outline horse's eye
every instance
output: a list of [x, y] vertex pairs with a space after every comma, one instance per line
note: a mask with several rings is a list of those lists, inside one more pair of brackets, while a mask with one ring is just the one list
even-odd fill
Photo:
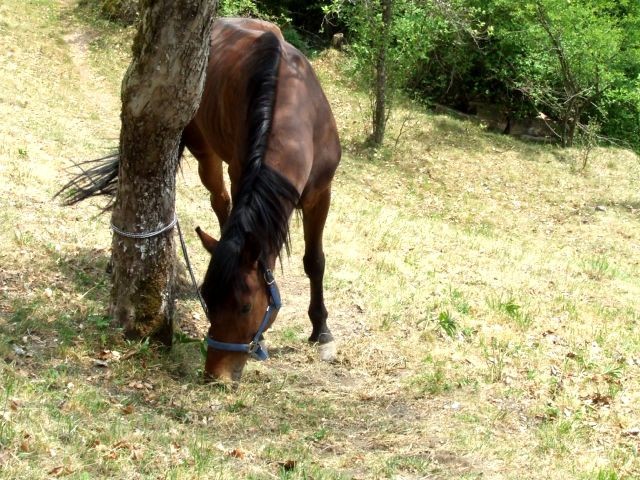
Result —
[[245, 315], [249, 313], [252, 309], [252, 305], [250, 304], [244, 304], [241, 309], [241, 313]]

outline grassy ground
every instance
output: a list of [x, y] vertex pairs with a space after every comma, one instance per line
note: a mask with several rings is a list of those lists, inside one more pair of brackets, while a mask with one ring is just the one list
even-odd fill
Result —
[[[605, 480], [640, 478], [640, 329], [640, 206], [638, 157], [626, 150], [596, 149], [583, 172], [579, 151], [528, 145], [443, 116], [434, 116], [410, 106], [399, 109], [391, 121], [387, 146], [372, 156], [359, 147], [365, 135], [367, 99], [347, 84], [336, 66], [345, 60], [330, 52], [314, 60], [339, 122], [346, 155], [335, 182], [334, 203], [327, 229], [327, 302], [332, 330], [340, 343], [338, 363], [323, 364], [308, 344], [307, 285], [301, 266], [301, 231], [294, 219], [293, 254], [278, 275], [285, 306], [268, 338], [273, 359], [263, 364], [250, 363], [240, 386], [232, 392], [202, 384], [199, 343], [180, 343], [170, 352], [122, 340], [106, 315], [110, 282], [104, 272], [111, 242], [107, 219], [96, 200], [74, 208], [61, 208], [51, 197], [67, 177], [63, 170], [75, 159], [95, 158], [118, 143], [119, 81], [127, 62], [127, 33], [86, 21], [70, 2], [7, 0], [0, 5], [0, 405], [0, 478], [284, 478], [582, 479]], [[178, 212], [183, 226], [217, 229], [192, 158], [187, 157], [179, 183]], [[179, 301], [180, 322], [191, 337], [201, 336], [207, 327], [196, 302], [187, 295]], [[187, 240], [200, 275], [207, 259], [191, 232]]]

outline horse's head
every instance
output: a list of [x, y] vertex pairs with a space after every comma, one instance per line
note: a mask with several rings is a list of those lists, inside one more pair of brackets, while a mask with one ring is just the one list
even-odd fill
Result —
[[273, 323], [280, 305], [279, 293], [271, 271], [260, 257], [261, 253], [257, 244], [249, 238], [240, 245], [225, 241], [219, 242], [198, 227], [196, 230], [204, 246], [212, 255], [201, 289], [201, 293], [207, 307], [210, 324], [207, 341], [208, 346], [205, 367], [205, 377], [223, 381], [239, 380], [247, 360], [251, 356], [261, 360], [266, 359], [266, 351], [259, 343], [262, 333]]

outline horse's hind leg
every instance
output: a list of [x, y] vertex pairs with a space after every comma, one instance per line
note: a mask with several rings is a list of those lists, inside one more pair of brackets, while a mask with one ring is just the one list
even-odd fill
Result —
[[316, 197], [312, 203], [303, 203], [302, 208], [305, 245], [305, 252], [303, 260], [305, 272], [310, 279], [310, 303], [308, 313], [313, 327], [311, 336], [309, 338], [309, 342], [318, 342], [321, 346], [321, 358], [326, 361], [334, 361], [336, 353], [332, 335], [327, 325], [328, 314], [324, 303], [323, 286], [323, 281], [325, 266], [325, 258], [322, 240], [324, 227], [330, 204], [331, 190], [327, 188]]

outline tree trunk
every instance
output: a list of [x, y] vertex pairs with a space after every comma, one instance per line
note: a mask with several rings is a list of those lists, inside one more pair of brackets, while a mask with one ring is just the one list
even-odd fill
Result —
[[[210, 32], [216, 5], [216, 0], [143, 0], [141, 5], [142, 19], [133, 46], [133, 58], [123, 80], [120, 146], [119, 181], [112, 219], [113, 225], [127, 232], [144, 233], [156, 231], [173, 220], [175, 203], [175, 175], [178, 162], [178, 150], [182, 131], [195, 113], [201, 97], [210, 45]], [[173, 229], [148, 239], [133, 239], [114, 233], [112, 245], [113, 270], [112, 274], [111, 313], [128, 338], [151, 338], [170, 346], [173, 337], [175, 254]]]
[[373, 120], [373, 133], [371, 138], [373, 146], [380, 146], [383, 141], [387, 118], [386, 92], [387, 90], [387, 54], [391, 24], [392, 0], [380, 0], [382, 12], [382, 29], [380, 43], [376, 60], [376, 67], [375, 100]]

